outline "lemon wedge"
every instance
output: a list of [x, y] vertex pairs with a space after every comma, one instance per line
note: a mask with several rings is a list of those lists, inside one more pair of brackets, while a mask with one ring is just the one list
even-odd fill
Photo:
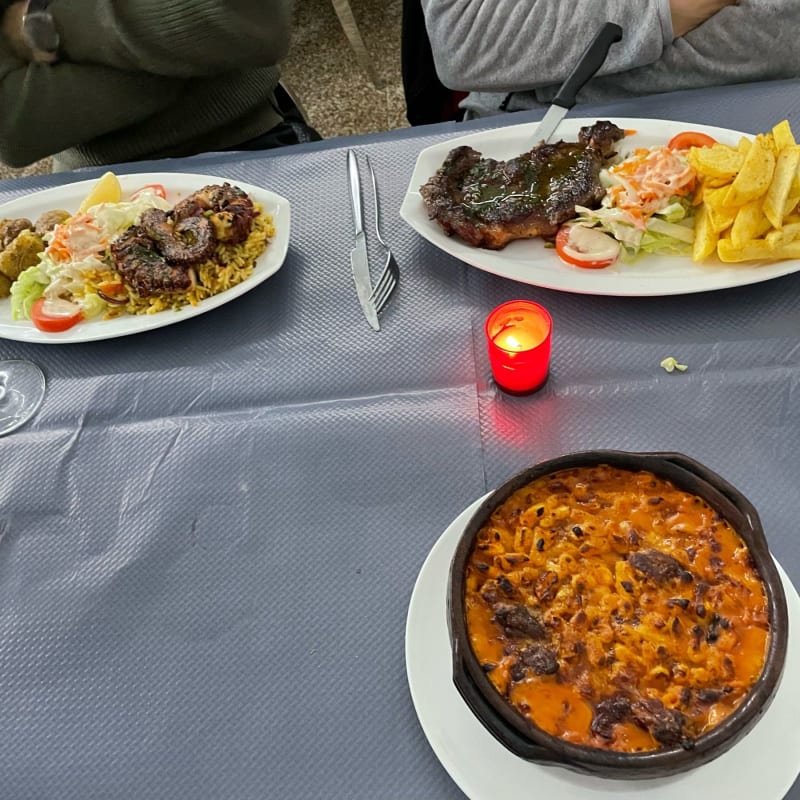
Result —
[[83, 201], [79, 209], [79, 213], [83, 213], [92, 207], [101, 203], [116, 203], [120, 202], [122, 195], [121, 185], [116, 175], [111, 172], [106, 172], [97, 182]]

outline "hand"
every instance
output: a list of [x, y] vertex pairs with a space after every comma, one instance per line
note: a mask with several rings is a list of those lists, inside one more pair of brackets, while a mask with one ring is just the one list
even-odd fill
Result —
[[671, 11], [674, 35], [677, 39], [700, 25], [723, 8], [727, 6], [737, 4], [737, 0], [670, 0], [669, 4]]
[[55, 54], [44, 52], [30, 46], [23, 35], [23, 29], [22, 22], [26, 7], [26, 0], [18, 0], [8, 7], [3, 15], [0, 30], [4, 39], [14, 54], [20, 59], [29, 63], [51, 63], [56, 60]]

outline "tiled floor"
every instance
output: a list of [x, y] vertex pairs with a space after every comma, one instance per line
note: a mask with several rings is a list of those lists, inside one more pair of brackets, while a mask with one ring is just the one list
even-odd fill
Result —
[[[283, 67], [283, 76], [286, 83], [299, 99], [312, 124], [324, 138], [391, 129], [407, 125], [400, 69], [400, 50], [401, 0], [351, 0], [352, 9], [382, 88], [376, 88], [359, 66], [330, 0], [296, 0], [295, 27], [290, 55]], [[17, 171], [0, 165], [0, 179], [49, 171], [49, 162], [45, 161]]]

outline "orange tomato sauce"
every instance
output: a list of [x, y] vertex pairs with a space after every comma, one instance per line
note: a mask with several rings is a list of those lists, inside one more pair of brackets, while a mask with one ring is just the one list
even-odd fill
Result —
[[600, 465], [563, 470], [538, 479], [509, 496], [478, 533], [466, 569], [465, 605], [467, 628], [474, 653], [498, 692], [519, 712], [547, 732], [576, 744], [626, 752], [650, 751], [691, 742], [720, 723], [738, 707], [762, 672], [769, 636], [766, 591], [742, 539], [706, 501], [653, 474]]

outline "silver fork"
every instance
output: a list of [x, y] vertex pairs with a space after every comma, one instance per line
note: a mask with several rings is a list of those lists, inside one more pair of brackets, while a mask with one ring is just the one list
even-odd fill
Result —
[[378, 194], [375, 174], [369, 158], [365, 156], [370, 172], [372, 184], [375, 210], [375, 222], [377, 239], [385, 251], [385, 261], [383, 270], [371, 294], [377, 313], [383, 310], [399, 282], [399, 268], [393, 253], [382, 237]]

